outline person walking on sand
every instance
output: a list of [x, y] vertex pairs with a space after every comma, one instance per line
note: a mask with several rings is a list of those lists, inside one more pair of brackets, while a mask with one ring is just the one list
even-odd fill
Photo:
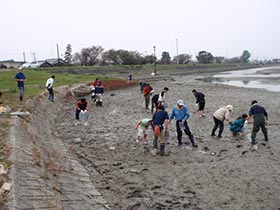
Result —
[[181, 131], [184, 131], [189, 138], [193, 147], [197, 147], [197, 145], [195, 142], [194, 137], [188, 125], [187, 119], [188, 120], [190, 116], [187, 106], [184, 104], [183, 100], [178, 100], [176, 106], [173, 107], [172, 112], [169, 118], [169, 122], [171, 122], [175, 117], [176, 121], [176, 128], [177, 134], [178, 146], [180, 146], [183, 144], [182, 141], [182, 136], [183, 132]]
[[167, 108], [167, 104], [165, 102], [166, 93], [170, 90], [169, 89], [168, 87], [164, 87], [163, 91], [160, 92], [162, 93], [157, 94], [152, 97], [151, 103], [152, 103], [151, 107], [151, 111], [152, 115], [155, 107], [157, 111], [157, 107], [161, 106], [161, 105], [165, 107], [163, 108]]
[[224, 129], [224, 120], [228, 121], [229, 123], [230, 115], [230, 114], [233, 110], [233, 106], [231, 105], [227, 105], [218, 109], [218, 110], [214, 112], [213, 116], [214, 124], [215, 124], [213, 129], [212, 130], [211, 136], [215, 136], [215, 132], [218, 128], [219, 126], [218, 138], [222, 138], [222, 134]]
[[238, 117], [234, 122], [230, 122], [230, 130], [233, 134], [235, 136], [239, 135], [240, 136], [244, 136], [244, 125], [247, 119], [248, 119], [248, 115], [246, 114], [242, 114], [242, 116]]
[[78, 98], [76, 102], [76, 111], [75, 115], [76, 119], [75, 125], [79, 125], [80, 123], [80, 112], [82, 115], [83, 120], [84, 118], [85, 124], [83, 125], [87, 126], [88, 124], [88, 112], [87, 114], [88, 107], [88, 103], [86, 98]]
[[148, 109], [149, 109], [149, 107], [150, 97], [153, 91], [153, 88], [147, 83], [146, 82], [144, 89], [143, 88], [143, 93], [145, 100], [145, 108]]
[[249, 111], [249, 116], [250, 118], [253, 117], [253, 129], [251, 135], [251, 140], [252, 148], [253, 150], [257, 150], [257, 146], [256, 137], [257, 134], [261, 127], [261, 129], [265, 139], [263, 140], [268, 141], [269, 141], [268, 136], [268, 132], [266, 126], [266, 120], [268, 123], [268, 115], [266, 110], [264, 107], [260, 106], [256, 100], [252, 100], [251, 105], [252, 105]]
[[23, 68], [21, 67], [20, 67], [17, 74], [16, 74], [14, 79], [17, 81], [17, 85], [19, 89], [20, 93], [19, 96], [19, 100], [22, 101], [23, 101], [24, 91], [24, 83], [26, 80], [26, 78], [23, 72]]
[[165, 111], [163, 106], [159, 106], [158, 109], [153, 115], [152, 121], [153, 125], [154, 135], [153, 146], [156, 150], [158, 147], [158, 139], [160, 139], [160, 149], [159, 154], [163, 156], [165, 155], [166, 136], [166, 132], [168, 129], [169, 121], [169, 117], [167, 112]]
[[47, 89], [49, 93], [49, 95], [48, 99], [52, 101], [53, 102], [54, 102], [54, 98], [53, 85], [55, 77], [53, 74], [47, 81], [45, 86]]
[[139, 143], [140, 139], [142, 138], [143, 141], [142, 142], [143, 144], [147, 144], [147, 136], [146, 132], [148, 128], [148, 127], [152, 125], [152, 119], [145, 118], [143, 119], [138, 121], [136, 125], [135, 126], [135, 130], [139, 130], [138, 131], [136, 138], [136, 142]]
[[205, 110], [204, 112], [205, 104], [205, 95], [201, 92], [199, 92], [195, 89], [193, 89], [192, 92], [194, 95], [196, 99], [196, 103], [198, 107], [198, 108], [197, 112], [199, 113], [199, 117], [204, 117], [205, 115]]

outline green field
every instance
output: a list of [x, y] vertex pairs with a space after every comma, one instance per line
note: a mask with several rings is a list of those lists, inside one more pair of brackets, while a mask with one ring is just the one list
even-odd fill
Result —
[[[47, 80], [51, 75], [55, 75], [54, 88], [60, 86], [67, 85], [84, 82], [91, 82], [95, 80], [96, 76], [94, 75], [90, 75], [68, 74], [54, 74], [47, 72], [43, 71], [39, 71], [28, 69], [23, 71], [26, 77], [25, 86], [24, 100], [32, 97], [46, 90], [45, 88], [45, 84]], [[19, 95], [19, 91], [17, 87], [17, 83], [14, 78], [18, 70], [10, 70], [8, 71], [4, 71], [0, 72], [0, 90], [2, 93], [0, 100], [4, 106], [9, 106], [13, 109], [16, 109], [19, 101], [18, 97]]]

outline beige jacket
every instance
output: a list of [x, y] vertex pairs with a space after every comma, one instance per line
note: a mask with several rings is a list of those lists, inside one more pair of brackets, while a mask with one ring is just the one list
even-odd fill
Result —
[[227, 120], [229, 121], [230, 115], [230, 110], [225, 106], [222, 107], [218, 109], [218, 110], [214, 112], [213, 116], [218, 119], [222, 121]]

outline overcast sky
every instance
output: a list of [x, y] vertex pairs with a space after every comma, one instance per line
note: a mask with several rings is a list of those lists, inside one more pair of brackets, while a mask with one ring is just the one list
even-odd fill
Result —
[[[280, 0], [1, 0], [0, 60], [14, 59], [18, 61], [23, 59], [23, 51], [27, 61], [32, 61], [35, 55], [37, 60], [57, 57], [57, 43], [59, 47], [60, 55], [64, 54], [67, 43], [72, 45], [73, 53], [78, 52], [83, 48], [94, 46], [102, 46], [106, 51], [110, 49], [119, 49], [135, 51], [149, 55], [153, 53], [153, 46], [156, 46], [156, 55], [159, 59], [163, 51], [168, 51], [171, 57], [176, 55], [176, 45], [180, 54], [185, 53], [190, 54], [194, 57], [200, 50], [206, 50], [216, 56], [234, 57], [242, 54], [243, 50], [248, 50], [254, 59], [263, 59], [280, 58]], [[175, 44], [178, 39], [178, 45]]]

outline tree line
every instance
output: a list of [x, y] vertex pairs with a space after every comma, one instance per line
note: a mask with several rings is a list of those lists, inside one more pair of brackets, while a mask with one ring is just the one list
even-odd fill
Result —
[[[111, 49], [106, 52], [102, 46], [95, 46], [83, 48], [80, 52], [77, 52], [72, 55], [72, 49], [71, 44], [68, 44], [64, 55], [64, 59], [67, 64], [72, 65], [90, 66], [97, 65], [136, 65], [151, 64], [155, 63], [160, 64], [188, 64], [192, 62], [192, 55], [186, 53], [177, 55], [172, 58], [169, 53], [165, 51], [161, 53], [161, 58], [159, 60], [154, 54], [150, 55], [144, 55], [136, 51], [131, 51], [120, 49], [119, 50]], [[244, 50], [241, 56], [232, 58], [227, 58], [220, 56], [214, 56], [209, 52], [203, 50], [198, 53], [196, 57], [197, 62], [202, 64], [219, 63], [248, 63], [251, 55], [248, 50]]]

